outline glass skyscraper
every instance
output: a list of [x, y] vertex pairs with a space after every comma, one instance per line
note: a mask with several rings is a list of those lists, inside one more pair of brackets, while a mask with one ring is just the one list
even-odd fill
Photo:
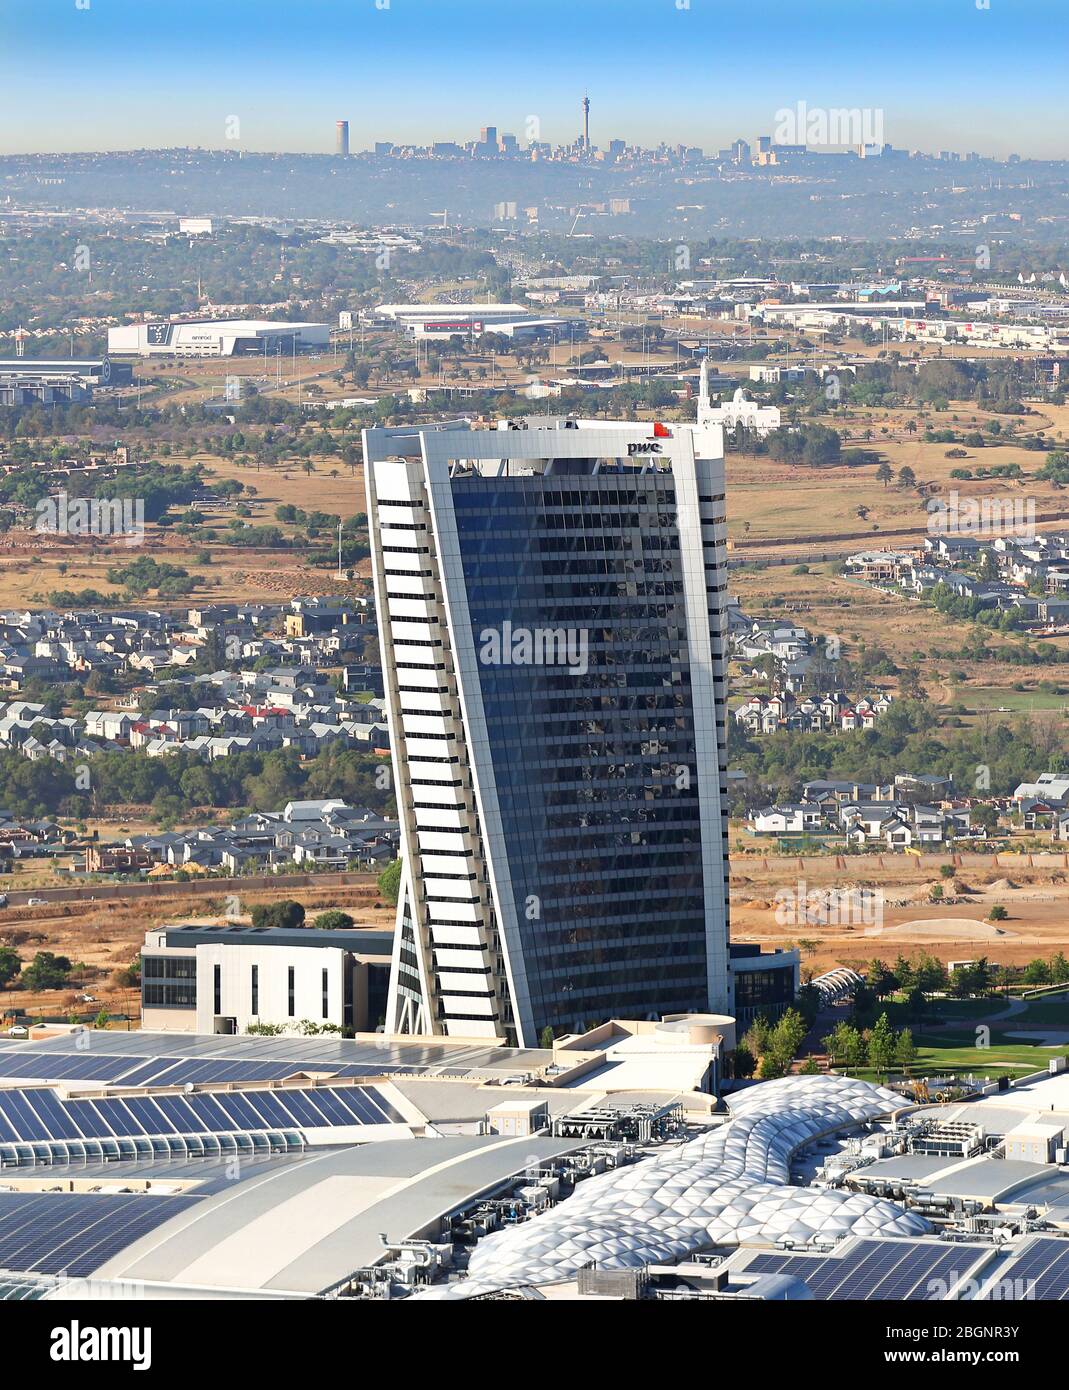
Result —
[[723, 462], [719, 428], [530, 420], [527, 427], [477, 431], [462, 427], [370, 429], [364, 435], [369, 521], [404, 861], [386, 1030], [502, 1038], [532, 1046], [548, 1024], [558, 1035], [610, 1017], [649, 1018], [690, 1010], [731, 1011], [727, 926], [723, 611], [726, 589]]

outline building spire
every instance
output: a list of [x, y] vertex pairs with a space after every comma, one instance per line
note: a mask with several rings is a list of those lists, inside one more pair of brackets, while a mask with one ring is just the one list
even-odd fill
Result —
[[708, 358], [706, 354], [702, 359], [700, 367], [698, 410], [697, 419], [699, 424], [704, 423], [704, 414], [710, 407], [709, 392], [709, 379]]

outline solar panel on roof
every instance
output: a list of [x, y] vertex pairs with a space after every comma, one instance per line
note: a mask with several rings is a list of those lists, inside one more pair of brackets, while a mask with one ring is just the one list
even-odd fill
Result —
[[139, 1057], [104, 1055], [87, 1050], [63, 1054], [50, 1053], [35, 1044], [30, 1052], [14, 1058], [0, 1058], [0, 1077], [7, 1079], [63, 1080], [67, 1079], [112, 1081], [136, 1065]]
[[17, 1272], [87, 1275], [138, 1238], [185, 1209], [196, 1197], [170, 1196], [51, 1193], [0, 1193], [0, 1267]]
[[999, 1270], [996, 1281], [1002, 1287], [985, 1294], [986, 1297], [1004, 1297], [1007, 1288], [1017, 1297], [1040, 1301], [1069, 1301], [1069, 1239], [1037, 1238], [1024, 1248], [1011, 1264]]
[[378, 1087], [369, 1086], [295, 1087], [270, 1092], [260, 1091], [118, 1096], [62, 1100], [48, 1087], [0, 1090], [0, 1144], [129, 1140], [133, 1138], [219, 1134], [241, 1135], [249, 1131], [401, 1123], [405, 1120]]
[[910, 1301], [930, 1301], [940, 1299], [988, 1254], [978, 1247], [918, 1242], [862, 1240], [847, 1254], [823, 1257], [803, 1255], [759, 1255], [747, 1264], [745, 1273], [782, 1273], [805, 1282], [817, 1300]]

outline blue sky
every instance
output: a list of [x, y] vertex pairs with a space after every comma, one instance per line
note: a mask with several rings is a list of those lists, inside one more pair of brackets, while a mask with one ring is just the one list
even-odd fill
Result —
[[0, 75], [7, 113], [0, 131], [0, 153], [188, 145], [331, 152], [336, 119], [349, 118], [354, 150], [378, 140], [471, 139], [485, 123], [524, 138], [530, 117], [538, 118], [541, 139], [574, 138], [584, 89], [590, 92], [594, 143], [617, 137], [645, 144], [682, 141], [714, 149], [738, 136], [772, 132], [776, 111], [797, 105], [883, 109], [885, 137], [898, 146], [1069, 157], [1069, 30], [1062, 0], [921, 0], [452, 0], [0, 0]]

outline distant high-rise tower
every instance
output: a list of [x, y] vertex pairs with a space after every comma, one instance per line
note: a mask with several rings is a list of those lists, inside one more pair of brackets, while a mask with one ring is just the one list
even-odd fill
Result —
[[590, 101], [588, 96], [584, 95], [582, 106], [583, 106], [584, 127], [583, 140], [583, 145], [586, 152], [590, 152], [590, 142], [589, 119]]
[[349, 156], [349, 122], [346, 120], [339, 120], [336, 124], [336, 154], [339, 156]]

